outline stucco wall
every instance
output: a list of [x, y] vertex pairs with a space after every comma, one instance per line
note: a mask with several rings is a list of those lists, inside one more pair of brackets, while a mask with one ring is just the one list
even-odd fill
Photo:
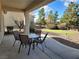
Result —
[[7, 26], [15, 26], [16, 25], [13, 20], [19, 20], [17, 21], [24, 20], [24, 13], [20, 12], [6, 12], [8, 13], [4, 15], [4, 24], [5, 28]]
[[0, 14], [0, 45], [3, 38], [4, 34], [4, 18], [3, 14]]

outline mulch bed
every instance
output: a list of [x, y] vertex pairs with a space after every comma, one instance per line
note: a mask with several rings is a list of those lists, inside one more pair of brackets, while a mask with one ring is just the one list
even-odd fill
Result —
[[71, 42], [63, 38], [57, 37], [51, 37], [54, 39], [63, 44], [74, 48], [79, 49], [79, 44], [75, 43], [76, 42]]
[[[59, 37], [51, 37], [54, 39], [59, 42], [63, 44], [74, 48], [79, 49], [79, 44], [75, 42], [72, 42], [66, 39]], [[56, 33], [51, 33], [53, 32], [49, 33], [49, 35], [60, 36], [60, 34]], [[47, 32], [42, 32], [44, 34]]]

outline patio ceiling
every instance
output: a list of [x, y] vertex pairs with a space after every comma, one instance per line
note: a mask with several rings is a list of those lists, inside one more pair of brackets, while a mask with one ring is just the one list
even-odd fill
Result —
[[35, 6], [39, 6], [36, 8], [40, 8], [39, 7], [44, 5], [50, 2], [55, 1], [53, 0], [2, 0], [2, 6], [4, 10], [11, 11], [23, 11], [34, 10], [32, 9], [37, 7]]

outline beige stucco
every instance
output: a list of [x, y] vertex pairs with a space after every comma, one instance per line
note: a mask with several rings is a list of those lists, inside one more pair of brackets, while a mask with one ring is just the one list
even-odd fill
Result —
[[0, 44], [2, 40], [4, 35], [4, 18], [3, 14], [0, 14]]
[[16, 26], [16, 23], [15, 25], [14, 20], [18, 20], [19, 21], [24, 20], [25, 16], [24, 18], [24, 13], [22, 12], [7, 12], [7, 14], [4, 14], [4, 24], [5, 28], [7, 26]]
[[[30, 21], [33, 21], [34, 19], [33, 14], [28, 12], [27, 13], [25, 12], [26, 13], [20, 12], [7, 12], [7, 14], [4, 14], [4, 24], [5, 30], [6, 32], [6, 27], [9, 26], [14, 26], [14, 29], [17, 29], [19, 27], [16, 28], [17, 25], [15, 24], [14, 20], [18, 20], [19, 21], [23, 20], [24, 21], [25, 29], [24, 27], [25, 31], [25, 32], [23, 33], [28, 34], [29, 32]], [[26, 33], [26, 32], [27, 32], [28, 33]]]
[[[4, 12], [7, 11], [18, 11], [16, 12], [21, 11], [25, 11], [23, 12], [28, 11], [33, 11], [35, 9], [47, 4], [55, 0], [2, 0], [2, 5]], [[37, 8], [37, 6], [38, 6], [38, 7]]]
[[32, 15], [27, 12], [24, 13], [25, 17], [25, 25], [24, 30], [24, 34], [29, 35], [30, 21], [32, 20]]
[[4, 30], [4, 18], [2, 10], [1, 1], [1, 0], [0, 1], [0, 44], [3, 38]]
[[34, 0], [2, 0], [3, 5], [4, 7], [8, 7], [20, 9], [24, 9]]

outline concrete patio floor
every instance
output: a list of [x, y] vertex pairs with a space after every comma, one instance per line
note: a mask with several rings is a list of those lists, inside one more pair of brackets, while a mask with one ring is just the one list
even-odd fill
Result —
[[77, 49], [72, 48], [62, 44], [53, 39], [48, 36], [46, 39], [45, 44], [46, 42], [46, 46], [44, 48], [45, 51], [43, 52], [40, 45], [39, 46], [34, 49], [36, 50], [32, 50], [32, 48], [29, 56], [27, 55], [28, 47], [25, 49], [26, 48], [22, 48], [20, 53], [18, 55], [18, 49], [20, 42], [19, 41], [17, 42], [16, 43], [14, 47], [12, 47], [14, 40], [14, 39], [13, 35], [6, 35], [8, 36], [4, 36], [4, 38], [0, 46], [0, 59], [79, 59], [79, 50]]

